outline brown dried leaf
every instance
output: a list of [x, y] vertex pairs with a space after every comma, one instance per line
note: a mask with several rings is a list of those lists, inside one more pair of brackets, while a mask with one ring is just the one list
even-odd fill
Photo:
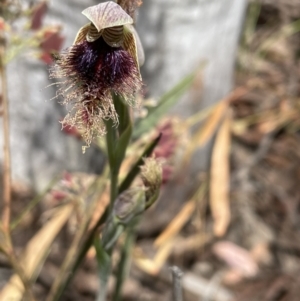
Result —
[[247, 93], [247, 90], [242, 87], [238, 87], [227, 96], [223, 99], [220, 102], [215, 108], [214, 110], [205, 124], [196, 135], [200, 135], [198, 137], [199, 141], [198, 142], [199, 146], [201, 146], [205, 144], [215, 132], [216, 129], [221, 119], [224, 115], [227, 110], [229, 104], [237, 99], [238, 99]]
[[251, 277], [255, 276], [258, 272], [258, 266], [252, 256], [250, 252], [242, 248], [231, 242], [227, 241], [222, 241], [214, 244], [213, 249], [214, 254], [224, 261], [233, 269], [239, 271], [243, 276], [247, 277]]
[[218, 125], [228, 106], [228, 102], [224, 100], [219, 103], [208, 119], [205, 124], [197, 134], [198, 146], [202, 146], [211, 138], [215, 131]]
[[196, 209], [197, 201], [202, 200], [205, 194], [207, 185], [205, 180], [200, 186], [199, 188], [193, 197], [184, 205], [179, 213], [175, 216], [171, 222], [167, 227], [155, 241], [154, 244], [156, 247], [160, 247], [162, 245], [167, 241], [175, 237], [190, 218]]
[[97, 5], [89, 7], [81, 12], [94, 24], [98, 31], [100, 31], [103, 29], [111, 27], [129, 24], [133, 24], [133, 20], [117, 3], [110, 1], [102, 3]]
[[[30, 279], [35, 279], [49, 251], [50, 246], [57, 235], [70, 216], [73, 210], [73, 204], [68, 204], [57, 209], [56, 213], [43, 227], [28, 243], [21, 258], [21, 264], [24, 270], [25, 275]], [[23, 283], [17, 274], [14, 274], [9, 281], [1, 291], [0, 294], [0, 300], [12, 300], [17, 301], [22, 300], [24, 289]]]
[[210, 183], [210, 204], [214, 221], [214, 234], [217, 236], [223, 236], [226, 232], [228, 226], [230, 222], [230, 215], [229, 192], [230, 170], [229, 164], [230, 146], [230, 129], [231, 117], [227, 114], [217, 134], [216, 140], [213, 149], [212, 155]]
[[228, 106], [227, 98], [226, 99], [221, 101], [221, 102], [214, 106], [213, 110], [203, 110], [203, 114], [199, 115], [200, 119], [204, 117], [208, 117], [204, 125], [200, 127], [192, 137], [191, 141], [188, 145], [184, 157], [184, 161], [188, 164], [192, 155], [198, 148], [203, 146], [214, 134], [221, 119]]
[[176, 238], [172, 237], [172, 238], [165, 241], [164, 242], [157, 251], [153, 260], [148, 258], [144, 256], [139, 256], [135, 253], [134, 260], [135, 262], [138, 267], [144, 271], [151, 275], [156, 275], [158, 274], [165, 263], [171, 252], [175, 243], [177, 242]]
[[213, 237], [214, 236], [208, 233], [201, 233], [197, 232], [196, 234], [191, 235], [187, 237], [180, 237], [177, 239], [176, 244], [172, 250], [172, 254], [178, 258], [186, 256], [186, 255], [191, 253], [195, 254], [195, 252], [199, 252], [205, 245], [212, 241]]
[[172, 238], [178, 234], [178, 233], [189, 219], [194, 211], [196, 207], [196, 203], [195, 200], [191, 200], [185, 204], [181, 210], [174, 218], [164, 231], [158, 236], [154, 243], [155, 247], [159, 247]]

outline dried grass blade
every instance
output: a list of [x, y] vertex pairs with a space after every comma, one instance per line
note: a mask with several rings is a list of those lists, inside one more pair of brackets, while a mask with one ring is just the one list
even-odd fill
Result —
[[204, 125], [200, 127], [192, 137], [191, 142], [188, 146], [185, 152], [184, 159], [185, 164], [189, 163], [192, 155], [198, 148], [203, 146], [214, 134], [218, 125], [228, 106], [228, 102], [224, 100], [225, 101], [222, 101], [213, 108], [212, 111], [205, 111], [205, 115], [209, 114], [208, 118], [204, 124]]
[[188, 147], [185, 153], [184, 158], [184, 162], [188, 163], [192, 155], [196, 149], [205, 145], [208, 141], [214, 134], [216, 130], [230, 103], [246, 94], [249, 91], [243, 87], [238, 87], [227, 96], [221, 100], [219, 103], [212, 106], [201, 111], [190, 117], [187, 121], [187, 125], [192, 126], [199, 122], [201, 122], [204, 118], [208, 117], [204, 125], [199, 128], [192, 137], [191, 142]]
[[109, 186], [108, 188], [106, 179], [108, 170], [105, 169], [103, 176], [98, 179], [94, 184], [90, 186], [89, 191], [91, 191], [91, 195], [87, 197], [86, 202], [90, 204], [86, 211], [84, 218], [81, 222], [73, 239], [72, 243], [60, 268], [59, 273], [54, 282], [46, 299], [46, 301], [52, 301], [59, 300], [62, 293], [78, 266], [78, 265], [86, 252], [83, 250], [88, 250], [89, 241], [94, 232], [94, 228], [97, 226], [109, 203]]
[[[34, 280], [36, 278], [41, 266], [45, 259], [49, 251], [50, 246], [57, 235], [70, 216], [73, 210], [73, 204], [68, 204], [57, 209], [55, 214], [43, 227], [28, 243], [26, 247], [21, 260], [21, 264], [28, 279]], [[12, 300], [17, 301], [22, 300], [24, 289], [23, 283], [17, 274], [14, 274], [6, 285], [0, 293], [0, 300]]]
[[217, 134], [216, 140], [213, 148], [211, 165], [210, 186], [210, 204], [214, 221], [214, 234], [217, 236], [223, 236], [225, 233], [230, 222], [230, 214], [229, 193], [230, 171], [229, 161], [230, 149], [230, 144], [231, 140], [230, 131], [231, 117], [227, 113], [223, 121]]
[[228, 106], [228, 102], [225, 100], [219, 103], [211, 114], [210, 116], [203, 127], [201, 127], [201, 130], [197, 132], [196, 137], [197, 142], [198, 140], [198, 146], [202, 146], [211, 138], [215, 131]]
[[176, 241], [176, 238], [170, 238], [169, 240], [165, 241], [163, 245], [159, 248], [153, 260], [146, 257], [140, 257], [142, 256], [135, 257], [134, 261], [135, 261], [136, 265], [142, 270], [151, 275], [157, 275], [163, 266], [170, 254]]
[[167, 241], [176, 235], [182, 228], [189, 219], [194, 211], [196, 207], [196, 203], [194, 199], [193, 199], [189, 201], [182, 207], [181, 211], [175, 216], [175, 217], [167, 227], [156, 239], [154, 243], [154, 246], [159, 247], [165, 243]]
[[193, 197], [183, 206], [181, 210], [174, 218], [171, 222], [162, 233], [158, 236], [154, 242], [154, 246], [159, 247], [165, 243], [167, 241], [172, 238], [176, 236], [189, 219], [194, 212], [196, 207], [196, 201], [200, 200], [204, 197], [206, 189], [206, 181], [204, 181], [200, 186], [199, 188]]
[[11, 231], [15, 229], [22, 221], [25, 216], [38, 204], [53, 187], [57, 182], [60, 178], [60, 176], [56, 176], [58, 177], [55, 177], [41, 193], [33, 198], [23, 210], [19, 216], [11, 222], [10, 227]]

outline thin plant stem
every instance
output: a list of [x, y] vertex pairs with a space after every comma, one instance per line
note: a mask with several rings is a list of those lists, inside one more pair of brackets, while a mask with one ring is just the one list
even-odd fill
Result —
[[81, 253], [81, 249], [84, 248], [85, 242], [87, 238], [86, 236], [89, 224], [94, 211], [98, 201], [99, 201], [99, 196], [103, 193], [105, 186], [105, 177], [101, 178], [95, 181], [94, 185], [91, 185], [90, 189], [95, 192], [92, 192], [93, 195], [88, 208], [87, 209], [86, 214], [78, 229], [70, 247], [62, 265], [60, 271], [53, 284], [47, 297], [46, 301], [54, 301], [58, 300], [66, 287], [79, 264], [78, 262], [78, 257]]
[[25, 289], [24, 296], [25, 300], [31, 301], [35, 301], [35, 300], [31, 287], [30, 279], [28, 277], [20, 264], [20, 260], [16, 257], [11, 241], [11, 237], [9, 232], [5, 232], [3, 233], [5, 237], [6, 245], [5, 247], [1, 249], [2, 251], [6, 256], [9, 262], [19, 277]]
[[0, 34], [0, 69], [1, 91], [1, 97], [3, 125], [3, 150], [4, 154], [3, 159], [3, 203], [2, 222], [2, 226], [8, 247], [8, 250], [6, 250], [6, 254], [11, 264], [23, 283], [25, 290], [25, 297], [29, 300], [33, 301], [35, 300], [32, 292], [30, 282], [19, 262], [15, 255], [11, 241], [10, 230], [11, 201], [11, 161], [10, 146], [9, 115], [9, 107], [7, 85], [7, 80], [6, 69], [4, 61], [5, 49], [5, 39], [3, 35], [4, 34]]
[[114, 202], [116, 199], [118, 195], [118, 173], [111, 171], [111, 182], [110, 199], [110, 213], [112, 210]]
[[133, 227], [129, 227], [127, 231], [125, 241], [122, 249], [120, 261], [118, 266], [117, 275], [117, 279], [115, 288], [114, 292], [113, 301], [119, 301], [121, 300], [121, 296], [123, 284], [125, 280], [127, 272], [130, 254], [133, 245], [134, 239], [134, 231]]
[[[68, 266], [65, 266], [64, 269], [68, 275], [62, 275], [65, 277], [63, 282], [62, 280], [57, 281], [57, 283], [60, 283], [60, 286], [56, 286], [55, 293], [53, 287], [52, 300], [50, 297], [50, 292], [47, 298], [52, 301], [57, 300], [70, 282], [73, 276], [85, 257], [86, 254], [92, 245], [94, 240], [94, 237], [97, 236], [98, 227], [105, 222], [108, 215], [108, 208], [106, 208], [105, 212], [100, 218], [93, 226], [93, 227], [84, 233], [85, 237], [84, 236], [85, 241], [83, 242], [76, 255], [74, 261], [70, 260], [67, 253], [65, 260], [68, 262]], [[86, 216], [86, 221], [90, 221], [92, 212], [94, 212], [94, 205], [96, 205], [97, 197], [92, 203], [89, 212]], [[107, 169], [105, 167], [103, 174], [100, 178], [106, 179], [108, 175]], [[101, 187], [98, 190], [98, 196], [100, 195]], [[79, 230], [81, 233], [76, 235], [82, 235], [81, 227]], [[86, 227], [84, 224], [82, 221], [82, 227]], [[74, 241], [78, 241], [75, 236]], [[72, 244], [72, 246], [76, 246], [76, 243]]]
[[116, 168], [116, 163], [115, 150], [117, 142], [117, 130], [115, 126], [113, 124], [111, 120], [107, 120], [109, 121], [106, 121], [107, 135], [106, 134], [107, 148], [108, 158], [110, 170], [110, 178], [111, 182], [110, 191], [110, 212], [111, 212], [113, 204], [117, 196], [118, 190], [118, 176], [119, 170], [120, 169]]
[[[117, 197], [118, 191], [118, 178], [119, 168], [116, 168], [115, 148], [117, 143], [117, 130], [109, 119], [106, 123], [107, 132], [106, 137], [108, 158], [110, 170], [110, 202], [108, 210], [108, 219], [112, 213], [114, 201]], [[103, 248], [98, 238], [96, 238], [94, 244], [97, 254], [97, 258], [100, 274], [100, 290], [97, 296], [97, 301], [102, 301], [106, 300], [107, 290], [107, 286], [110, 273], [111, 269], [111, 258], [113, 249], [106, 251]]]
[[98, 265], [99, 273], [100, 289], [97, 296], [97, 301], [105, 301], [106, 299], [108, 287], [108, 282], [111, 270], [111, 260], [113, 248], [107, 251], [103, 248], [99, 239], [100, 238], [96, 238], [94, 242], [95, 249], [96, 249]]
[[21, 214], [15, 219], [11, 222], [10, 227], [11, 231], [13, 231], [20, 223], [27, 214], [41, 201], [44, 197], [53, 187], [57, 182], [59, 179], [59, 175], [52, 180], [44, 190], [43, 192], [39, 194], [30, 201], [28, 205], [24, 208]]
[[7, 91], [7, 84], [6, 71], [4, 62], [5, 46], [5, 40], [3, 36], [0, 36], [0, 72], [2, 91], [3, 126], [4, 152], [3, 173], [3, 212], [2, 217], [3, 227], [4, 231], [9, 232], [10, 228], [10, 222], [11, 200], [11, 163], [10, 154], [9, 131], [9, 107]]
[[171, 267], [172, 276], [173, 296], [173, 301], [183, 301], [182, 288], [181, 283], [181, 279], [183, 275], [182, 271], [176, 266], [172, 266], [174, 267]]
[[[126, 151], [131, 134], [131, 125], [128, 108], [116, 95], [113, 95], [115, 106], [120, 119], [118, 129], [111, 120], [105, 121], [106, 125], [107, 135], [106, 133], [107, 152], [110, 170], [110, 202], [108, 214], [108, 219], [112, 216], [114, 204], [118, 194], [118, 184], [119, 170]], [[101, 242], [96, 238], [94, 245], [96, 249], [100, 280], [100, 290], [97, 297], [97, 301], [104, 301], [106, 300], [109, 276], [111, 271], [112, 255], [115, 242], [109, 247], [105, 249]]]

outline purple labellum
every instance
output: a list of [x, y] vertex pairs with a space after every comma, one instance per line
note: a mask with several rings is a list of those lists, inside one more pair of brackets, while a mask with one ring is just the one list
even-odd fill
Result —
[[111, 47], [105, 43], [103, 39], [101, 38], [93, 42], [89, 42], [85, 41], [72, 47], [71, 55], [67, 58], [70, 68], [74, 69], [81, 81], [99, 90], [99, 92], [102, 90], [111, 89], [118, 93], [123, 94], [121, 93], [126, 92], [125, 86], [131, 86], [133, 93], [136, 89], [135, 84], [137, 73], [137, 68], [133, 59], [129, 54], [129, 53], [121, 48], [117, 48]]
[[127, 102], [133, 103], [136, 92], [141, 89], [142, 84], [138, 67], [134, 59], [127, 51], [120, 47], [110, 47], [101, 37], [93, 42], [84, 41], [71, 47], [58, 56], [56, 63], [50, 74], [52, 78], [64, 78], [64, 87], [59, 89], [58, 94], [64, 97], [64, 104], [74, 103], [73, 114], [68, 114], [63, 122], [63, 126], [77, 126], [83, 133], [83, 137], [89, 145], [93, 136], [96, 135], [100, 136], [104, 134], [105, 130], [103, 120], [110, 118], [117, 123], [118, 118], [114, 108], [111, 92], [118, 94]]

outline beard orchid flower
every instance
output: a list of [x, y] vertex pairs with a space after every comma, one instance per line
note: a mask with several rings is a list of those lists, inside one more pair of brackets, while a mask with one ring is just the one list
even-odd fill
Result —
[[135, 105], [135, 95], [142, 87], [142, 82], [139, 67], [143, 60], [143, 53], [139, 39], [134, 29], [132, 17], [123, 10], [121, 6], [114, 2], [108, 1], [85, 9], [82, 13], [91, 21], [81, 28], [78, 32], [73, 45], [61, 53], [57, 55], [54, 65], [50, 71], [50, 78], [61, 79], [62, 81], [56, 84], [60, 86], [56, 96], [63, 96], [62, 104], [71, 105], [69, 112], [62, 122], [63, 127], [76, 127], [80, 132], [88, 147], [94, 137], [103, 136], [106, 132], [104, 120], [111, 119], [114, 124], [118, 124], [118, 116], [115, 109], [112, 94], [119, 95], [127, 104]]

